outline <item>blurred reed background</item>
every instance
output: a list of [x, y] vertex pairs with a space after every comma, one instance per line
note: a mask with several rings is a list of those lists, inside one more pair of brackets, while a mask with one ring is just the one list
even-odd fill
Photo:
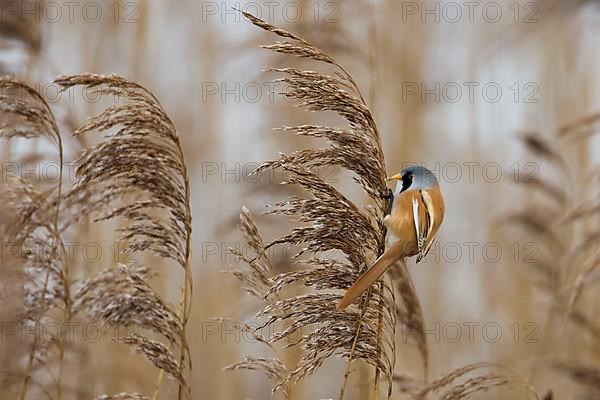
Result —
[[[69, 133], [107, 105], [63, 94], [57, 102], [56, 85], [46, 84], [59, 75], [87, 72], [122, 75], [152, 90], [173, 121], [181, 140], [191, 186], [193, 299], [187, 337], [193, 366], [189, 379], [195, 399], [269, 399], [272, 383], [260, 373], [222, 370], [247, 354], [270, 356], [263, 346], [216, 319], [252, 320], [259, 305], [226, 270], [241, 267], [241, 261], [226, 249], [246, 246], [238, 229], [238, 215], [243, 204], [255, 214], [263, 236], [270, 239], [290, 228], [285, 219], [261, 216], [264, 206], [294, 193], [294, 189], [277, 185], [280, 174], [262, 173], [258, 178], [246, 176], [263, 161], [298, 148], [311, 141], [270, 131], [272, 127], [308, 123], [318, 119], [272, 94], [264, 68], [305, 63], [257, 48], [274, 39], [247, 22], [234, 8], [245, 10], [308, 40], [331, 55], [356, 79], [379, 126], [389, 175], [410, 163], [423, 163], [438, 175], [446, 200], [446, 219], [430, 256], [418, 266], [407, 262], [423, 311], [429, 350], [430, 380], [470, 363], [488, 361], [512, 367], [528, 379], [541, 398], [591, 399], [600, 397], [600, 301], [597, 295], [598, 271], [598, 136], [594, 137], [596, 116], [600, 109], [600, 49], [600, 4], [594, 1], [561, 1], [475, 2], [472, 9], [462, 2], [393, 0], [209, 2], [196, 0], [119, 2], [76, 1], [72, 23], [64, 2], [25, 2], [42, 13], [37, 23], [32, 13], [22, 23], [3, 2], [0, 59], [2, 71], [24, 80], [47, 97], [64, 135], [65, 159], [71, 162], [90, 138], [72, 139]], [[65, 397], [81, 399], [123, 391], [152, 393], [157, 374], [151, 365], [112, 341], [109, 333], [95, 344], [80, 340], [68, 356], [63, 378]], [[110, 251], [115, 225], [88, 223], [68, 240], [99, 243], [106, 256], [87, 263], [76, 250], [71, 276], [78, 280], [115, 263]], [[345, 364], [332, 360], [293, 389], [293, 399], [337, 398]], [[424, 377], [419, 354], [398, 330], [396, 373], [398, 380], [392, 398], [409, 398], [403, 382]], [[25, 160], [40, 165], [53, 153], [44, 141], [16, 139], [2, 142], [3, 161]], [[137, 260], [158, 274], [151, 282], [176, 306], [182, 271], [161, 267], [162, 259], [147, 255]], [[531, 176], [563, 192], [560, 211], [539, 216], [550, 196], [531, 182], [515, 182]], [[371, 374], [358, 363], [345, 398], [366, 398]], [[351, 185], [350, 175], [335, 168], [324, 172], [326, 179], [364, 203], [367, 199]], [[528, 398], [526, 394], [494, 387], [473, 398]], [[3, 371], [8, 375], [18, 346], [3, 339]], [[288, 254], [273, 252], [277, 271], [295, 268]], [[285, 352], [284, 361], [291, 366], [301, 357], [300, 349]], [[170, 380], [160, 398], [176, 398], [177, 386]], [[96, 23], [85, 20], [82, 10], [94, 15], [96, 7], [103, 13]], [[547, 246], [545, 240], [556, 240], [565, 246], [557, 255], [555, 242]], [[1, 398], [14, 399], [17, 392], [6, 389]], [[587, 211], [573, 223], [569, 223], [577, 209]], [[56, 19], [51, 4], [57, 5], [63, 14]], [[8, 288], [3, 288], [3, 299], [10, 303]]]

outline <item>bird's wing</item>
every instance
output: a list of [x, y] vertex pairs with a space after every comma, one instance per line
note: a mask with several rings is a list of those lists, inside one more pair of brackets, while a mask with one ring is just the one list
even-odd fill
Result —
[[419, 203], [416, 197], [413, 197], [412, 200], [413, 222], [414, 222], [415, 230], [417, 240], [418, 242], [421, 237], [420, 228], [419, 207]]
[[419, 256], [417, 261], [418, 261], [427, 255], [434, 241], [435, 237], [434, 225], [435, 221], [435, 214], [433, 204], [433, 200], [430, 194], [425, 190], [421, 191], [421, 196], [423, 200], [423, 204], [425, 205], [427, 219], [428, 223], [425, 235], [425, 246], [423, 250]]
[[400, 259], [405, 256], [404, 255], [405, 244], [398, 241], [385, 251], [366, 272], [361, 275], [357, 280], [346, 292], [337, 307], [339, 310], [343, 310], [364, 292], [370, 288], [372, 284], [376, 281], [392, 266]]
[[425, 203], [421, 191], [417, 191], [420, 202], [417, 197], [413, 197], [412, 201], [413, 211], [413, 218], [419, 255], [418, 254], [417, 262], [421, 260], [427, 242], [426, 241], [431, 230], [430, 221], [426, 206], [424, 207]]

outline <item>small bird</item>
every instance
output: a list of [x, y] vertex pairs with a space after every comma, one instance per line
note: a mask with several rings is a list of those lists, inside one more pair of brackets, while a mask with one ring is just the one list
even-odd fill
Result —
[[386, 179], [398, 181], [393, 197], [389, 214], [385, 216], [384, 222], [387, 227], [394, 235], [396, 240], [375, 262], [345, 293], [337, 308], [342, 311], [365, 291], [399, 260], [405, 257], [417, 256], [416, 263], [420, 262], [430, 249], [443, 220], [445, 207], [439, 184], [434, 174], [426, 168], [421, 166], [409, 166], [400, 173]]

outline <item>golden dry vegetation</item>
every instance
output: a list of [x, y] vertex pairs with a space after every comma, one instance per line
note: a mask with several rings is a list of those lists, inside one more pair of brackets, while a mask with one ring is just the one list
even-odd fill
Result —
[[[3, 0], [0, 4], [0, 130], [2, 162], [0, 233], [2, 248], [0, 327], [0, 398], [5, 399], [436, 399], [595, 399], [600, 397], [600, 247], [599, 156], [600, 88], [598, 84], [600, 7], [593, 1], [466, 2], [373, 0], [367, 1], [160, 1], [68, 2]], [[423, 262], [401, 261], [345, 312], [335, 308], [343, 293], [386, 247], [387, 177], [416, 162], [437, 174], [446, 200], [446, 218], [432, 250]]]

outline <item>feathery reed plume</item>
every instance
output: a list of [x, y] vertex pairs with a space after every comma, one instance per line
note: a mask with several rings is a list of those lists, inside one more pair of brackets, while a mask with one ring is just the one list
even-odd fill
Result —
[[161, 342], [149, 339], [148, 338], [138, 334], [131, 334], [114, 340], [128, 345], [132, 347], [136, 353], [142, 354], [145, 358], [151, 362], [159, 369], [164, 371], [176, 379], [181, 387], [188, 388], [188, 384], [185, 378], [180, 372], [181, 368], [175, 357], [166, 345]]
[[[288, 399], [291, 393], [291, 388], [289, 382], [285, 381], [290, 372], [281, 361], [276, 348], [269, 340], [258, 331], [247, 324], [239, 321], [233, 321], [227, 318], [216, 318], [220, 323], [233, 322], [236, 329], [245, 334], [250, 335], [253, 339], [269, 348], [277, 357], [258, 357], [244, 356], [244, 359], [236, 363], [230, 365], [225, 368], [227, 370], [242, 370], [261, 371], [265, 373], [268, 378], [272, 380], [275, 384], [272, 392], [274, 393], [279, 388], [283, 394], [283, 398]], [[249, 216], [249, 211], [244, 208], [243, 213]], [[248, 224], [252, 224], [251, 220], [247, 220]]]
[[103, 321], [114, 327], [139, 327], [163, 335], [171, 341], [177, 341], [182, 335], [182, 323], [177, 315], [152, 289], [147, 283], [149, 272], [145, 267], [121, 265], [115, 268], [107, 268], [85, 281], [75, 294], [74, 312], [86, 312], [92, 320]]
[[[527, 264], [532, 266], [535, 272], [536, 284], [543, 290], [554, 296], [558, 296], [564, 272], [561, 268], [561, 261], [567, 247], [559, 229], [553, 222], [561, 219], [568, 207], [569, 200], [567, 188], [558, 186], [539, 174], [533, 179], [529, 179], [521, 174], [518, 183], [531, 190], [542, 194], [543, 198], [551, 201], [540, 202], [533, 207], [514, 212], [506, 217], [505, 223], [518, 227], [524, 231], [530, 239], [535, 240], [540, 247], [538, 262]], [[567, 181], [568, 171], [566, 163], [560, 154], [540, 135], [533, 133], [528, 133], [521, 136], [525, 146], [529, 152], [546, 161], [559, 172], [558, 176]]]
[[267, 297], [269, 288], [269, 278], [272, 273], [272, 266], [266, 252], [265, 245], [250, 212], [246, 207], [242, 207], [242, 211], [240, 214], [240, 228], [246, 241], [250, 247], [255, 253], [256, 257], [250, 258], [243, 252], [238, 249], [230, 249], [231, 253], [239, 257], [249, 265], [250, 270], [233, 270], [233, 274], [241, 280], [243, 284], [243, 288], [250, 294], [262, 299]]
[[139, 335], [121, 338], [121, 342], [131, 346], [161, 370], [155, 395], [162, 381], [163, 371], [176, 379], [179, 385], [179, 399], [191, 397], [191, 391], [185, 376], [189, 353], [185, 332], [190, 311], [192, 282], [190, 261], [191, 245], [191, 221], [189, 184], [180, 141], [172, 122], [154, 95], [142, 86], [115, 75], [105, 76], [90, 74], [63, 76], [54, 81], [64, 90], [79, 84], [98, 94], [114, 96], [120, 100], [76, 130], [75, 135], [80, 135], [93, 131], [105, 132], [105, 139], [85, 152], [78, 161], [75, 184], [65, 198], [66, 203], [84, 215], [96, 215], [96, 221], [121, 218], [128, 223], [119, 229], [120, 239], [126, 243], [124, 253], [148, 251], [160, 257], [174, 261], [185, 271], [179, 316], [168, 308], [145, 282], [147, 277], [144, 271], [126, 265], [103, 271], [87, 281], [77, 293], [77, 306], [91, 317], [99, 317], [110, 324], [130, 325], [161, 334], [179, 348], [179, 361], [175, 360], [167, 346]]
[[[600, 232], [597, 228], [587, 223], [589, 218], [597, 217], [600, 210], [590, 172], [585, 170], [575, 174], [575, 165], [559, 152], [551, 141], [533, 133], [522, 136], [524, 144], [528, 151], [539, 159], [544, 160], [557, 172], [561, 180], [560, 185], [551, 182], [543, 175], [532, 181], [521, 180], [527, 188], [541, 193], [540, 198], [545, 200], [537, 201], [525, 209], [509, 216], [508, 222], [522, 228], [539, 246], [538, 261], [526, 264], [534, 268], [539, 288], [550, 297], [553, 306], [548, 321], [557, 313], [562, 320], [571, 323], [580, 333], [587, 333], [592, 340], [592, 346], [597, 347], [600, 342], [600, 328], [597, 324], [593, 315], [589, 315], [578, 306], [587, 289], [598, 281], [593, 277], [600, 264], [599, 242]], [[567, 362], [555, 361], [550, 364], [555, 369], [561, 371], [583, 385], [598, 387], [599, 365], [584, 365], [578, 361]], [[589, 126], [597, 121], [597, 113], [560, 127], [557, 131], [557, 139], [562, 147], [571, 139], [583, 143], [591, 137], [591, 130], [582, 136], [581, 131], [590, 129]], [[597, 297], [590, 293], [585, 304], [597, 307]]]
[[[285, 97], [299, 101], [299, 106], [309, 111], [333, 111], [347, 122], [347, 128], [311, 125], [285, 127], [281, 130], [303, 136], [327, 140], [329, 147], [304, 149], [265, 163], [257, 169], [257, 173], [267, 169], [280, 169], [286, 176], [284, 183], [296, 185], [305, 191], [307, 198], [295, 196], [273, 205], [268, 213], [293, 216], [300, 225], [287, 234], [265, 245], [248, 211], [244, 208], [241, 214], [241, 229], [256, 257], [238, 254], [250, 267], [234, 272], [248, 292], [266, 303], [258, 317], [266, 319], [263, 326], [277, 328], [267, 340], [272, 344], [291, 337], [292, 333], [303, 332], [300, 338], [288, 346], [301, 346], [303, 353], [298, 363], [282, 381], [280, 377], [285, 370], [279, 360], [250, 357], [230, 368], [262, 369], [279, 381], [274, 390], [286, 384], [293, 385], [319, 368], [326, 359], [335, 355], [346, 359], [347, 363], [338, 398], [343, 398], [352, 361], [359, 359], [375, 367], [374, 393], [379, 393], [379, 375], [385, 379], [388, 389], [387, 396], [391, 396], [395, 351], [394, 334], [397, 322], [394, 301], [394, 287], [382, 280], [364, 295], [358, 304], [343, 312], [335, 309], [341, 295], [331, 290], [347, 289], [368, 266], [373, 259], [384, 251], [386, 230], [383, 221], [386, 203], [381, 195], [387, 191], [385, 166], [378, 129], [356, 83], [348, 72], [327, 54], [300, 38], [244, 12], [244, 16], [255, 25], [286, 40], [262, 47], [279, 53], [292, 55], [323, 63], [333, 70], [333, 74], [290, 68], [269, 69], [284, 76], [273, 82], [286, 85]], [[341, 167], [353, 173], [355, 181], [369, 197], [372, 204], [363, 209], [317, 175], [316, 169], [327, 166]], [[274, 275], [266, 250], [275, 246], [299, 248], [294, 258], [300, 269]], [[309, 292], [281, 299], [281, 289], [292, 285], [305, 288]]]
[[[23, 325], [33, 325], [37, 331], [43, 317], [50, 309], [62, 306], [66, 323], [70, 317], [71, 308], [69, 290], [69, 275], [65, 248], [61, 236], [59, 226], [62, 191], [63, 161], [62, 140], [53, 114], [49, 106], [42, 96], [32, 88], [15, 79], [5, 77], [0, 79], [0, 110], [2, 114], [2, 121], [0, 125], [0, 137], [9, 139], [17, 137], [28, 138], [44, 138], [56, 145], [59, 164], [59, 179], [56, 185], [42, 191], [18, 178], [3, 179], [2, 196], [17, 214], [4, 238], [10, 246], [18, 251], [26, 278], [25, 293], [25, 306], [22, 321]], [[34, 335], [19, 396], [20, 400], [26, 397], [36, 360], [42, 360], [52, 342], [41, 344], [39, 335]], [[59, 368], [55, 384], [58, 398], [61, 396], [62, 368], [65, 350], [64, 340], [58, 340]], [[39, 251], [47, 248], [51, 251]]]
[[[420, 390], [412, 399], [417, 400], [421, 400], [426, 399], [427, 395], [431, 393], [438, 393], [437, 398], [448, 400], [457, 400], [470, 398], [474, 393], [486, 391], [493, 387], [504, 387], [516, 390], [525, 391], [531, 398], [540, 399], [535, 391], [525, 378], [512, 369], [497, 364], [485, 363], [475, 363], [454, 370], [431, 382]], [[468, 377], [471, 373], [482, 370], [491, 370], [488, 372], [482, 372], [474, 376]]]
[[[243, 270], [234, 269], [232, 273], [242, 282], [243, 287], [248, 293], [263, 301], [268, 301], [269, 292], [273, 287], [270, 283], [270, 278], [273, 274], [273, 266], [267, 254], [265, 244], [249, 210], [244, 205], [240, 214], [240, 229], [246, 242], [255, 255], [253, 258], [238, 249], [229, 249], [232, 253], [248, 264], [248, 268]], [[263, 336], [259, 331], [242, 322], [238, 322], [235, 327], [240, 331], [251, 334], [258, 342], [267, 346], [278, 357], [264, 358], [245, 356], [243, 360], [226, 367], [227, 370], [237, 370], [241, 369], [259, 371], [264, 371], [268, 377], [274, 381], [273, 393], [280, 388], [285, 399], [290, 398], [291, 388], [289, 380], [290, 373], [277, 355], [277, 351], [270, 339]], [[219, 319], [223, 322], [230, 319]]]
[[268, 378], [274, 381], [276, 385], [273, 390], [273, 392], [280, 388], [283, 394], [283, 398], [288, 399], [291, 393], [291, 389], [289, 384], [286, 380], [286, 377], [289, 373], [288, 369], [282, 363], [279, 358], [254, 357], [245, 355], [243, 360], [229, 366], [225, 369], [232, 370], [236, 370], [240, 369], [261, 371], [265, 373]]
[[[538, 283], [541, 289], [551, 294], [557, 310], [561, 310], [566, 318], [570, 317], [590, 275], [595, 271], [600, 261], [597, 251], [597, 244], [600, 237], [600, 232], [593, 230], [582, 230], [581, 234], [572, 234], [576, 223], [583, 222], [583, 216], [593, 216], [599, 210], [590, 189], [593, 185], [585, 180], [570, 179], [569, 164], [561, 154], [545, 139], [538, 135], [530, 133], [522, 136], [525, 147], [534, 155], [549, 162], [558, 172], [562, 181], [575, 186], [570, 187], [560, 186], [551, 182], [543, 176], [539, 176], [532, 180], [522, 179], [518, 182], [526, 184], [527, 188], [539, 191], [543, 194], [543, 198], [552, 200], [552, 202], [538, 202], [528, 209], [514, 213], [507, 218], [507, 222], [521, 227], [532, 237], [537, 239], [542, 251], [539, 255], [545, 259], [532, 264], [538, 273]], [[568, 132], [575, 132], [579, 126], [571, 124], [567, 128], [559, 127], [560, 139], [568, 138]], [[570, 285], [569, 277], [577, 274]], [[565, 289], [569, 292], [565, 296]]]

